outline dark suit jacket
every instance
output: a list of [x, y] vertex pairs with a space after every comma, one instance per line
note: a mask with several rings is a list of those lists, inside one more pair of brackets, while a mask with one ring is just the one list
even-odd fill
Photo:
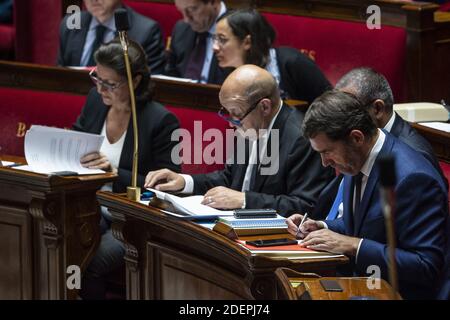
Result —
[[[284, 105], [273, 125], [273, 129], [279, 129], [279, 154], [278, 158], [279, 168], [277, 173], [272, 175], [261, 175], [261, 169], [256, 172], [254, 186], [246, 194], [246, 208], [274, 208], [283, 216], [288, 216], [295, 212], [310, 212], [316, 203], [316, 199], [322, 189], [333, 177], [333, 171], [322, 166], [320, 156], [311, 147], [308, 140], [303, 137], [301, 127], [304, 115], [301, 111], [296, 110]], [[193, 176], [195, 194], [203, 194], [212, 187], [223, 186], [236, 190], [241, 191], [246, 169], [246, 164], [226, 164], [224, 170]], [[269, 138], [267, 150], [270, 150], [271, 137]]]
[[[130, 27], [128, 34], [129, 39], [133, 40], [141, 44], [147, 54], [148, 64], [150, 66], [152, 74], [158, 74], [163, 73], [165, 62], [164, 44], [159, 24], [155, 21], [137, 13], [128, 7], [124, 6], [128, 13], [128, 18]], [[64, 18], [60, 26], [60, 46], [57, 60], [57, 64], [61, 66], [79, 66], [81, 61], [83, 50], [89, 27], [92, 17], [90, 13], [86, 11], [81, 11], [81, 29], [68, 30], [66, 23], [69, 16]]]
[[[386, 134], [386, 139], [377, 159], [390, 154], [395, 157], [397, 181], [395, 187], [396, 198], [395, 225], [397, 246], [396, 255], [400, 294], [407, 299], [434, 298], [439, 287], [445, 259], [446, 245], [446, 221], [448, 213], [448, 201], [446, 187], [438, 173], [428, 161], [409, 146], [391, 135]], [[385, 222], [381, 207], [378, 183], [380, 175], [376, 162], [368, 179], [359, 210], [353, 217], [352, 210], [353, 176], [344, 176], [344, 217], [327, 222], [329, 229], [339, 233], [364, 239], [360, 247], [358, 255], [354, 264], [354, 273], [359, 276], [366, 276], [367, 268], [372, 265], [380, 266], [382, 279], [388, 279], [387, 262], [388, 258]]]
[[[155, 102], [151, 102], [138, 105], [137, 110], [138, 132], [138, 185], [143, 187], [146, 175], [149, 171], [166, 168], [180, 173], [180, 166], [173, 164], [171, 160], [171, 151], [178, 141], [171, 141], [171, 135], [174, 130], [180, 127], [177, 118], [160, 104]], [[94, 87], [88, 94], [86, 103], [81, 113], [73, 127], [74, 130], [98, 134], [100, 134], [106, 118], [109, 108], [104, 103]], [[132, 121], [130, 120], [120, 158], [118, 172], [119, 179], [113, 185], [113, 192], [125, 192], [127, 186], [131, 185], [131, 174], [132, 168], [133, 146], [134, 142]]]
[[[177, 77], [184, 77], [191, 51], [193, 50], [197, 35], [188, 24], [180, 20], [176, 24], [172, 32], [171, 41], [165, 72], [166, 75]], [[207, 83], [216, 84], [222, 84], [226, 77], [230, 73], [230, 69], [224, 69], [219, 67], [215, 55], [213, 54]]]
[[[421, 136], [415, 129], [410, 126], [408, 122], [403, 119], [400, 115], [396, 114], [396, 118], [392, 127], [390, 133], [421, 153], [433, 166], [439, 173], [444, 181], [448, 190], [448, 181], [443, 173], [438, 161], [435, 156], [431, 146], [426, 139]], [[340, 182], [344, 175], [338, 175], [322, 192], [319, 197], [318, 203], [313, 214], [313, 219], [325, 219], [330, 210], [337, 193]]]
[[283, 97], [284, 99], [288, 98], [306, 101], [310, 103], [324, 92], [331, 89], [331, 85], [322, 72], [312, 60], [300, 52], [296, 49], [288, 47], [278, 47], [276, 51], [278, 65], [280, 72], [280, 89], [284, 91], [288, 95]]
[[448, 190], [448, 181], [443, 173], [438, 161], [434, 154], [434, 152], [429, 142], [423, 137], [406, 121], [400, 116], [396, 113], [396, 117], [390, 133], [397, 137], [402, 141], [421, 153], [435, 168], [439, 173], [443, 179]]

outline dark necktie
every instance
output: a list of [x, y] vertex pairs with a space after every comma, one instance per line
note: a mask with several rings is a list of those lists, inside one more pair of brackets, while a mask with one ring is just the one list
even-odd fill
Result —
[[107, 27], [104, 26], [100, 24], [96, 26], [96, 37], [94, 42], [92, 46], [91, 56], [90, 57], [87, 66], [95, 66], [96, 64], [94, 57], [94, 55], [97, 50], [103, 42], [103, 40]]
[[196, 44], [191, 52], [184, 76], [186, 78], [197, 80], [200, 80], [203, 66], [206, 55], [206, 43], [208, 36], [208, 32], [203, 33], [197, 33]]
[[361, 196], [362, 180], [363, 174], [364, 173], [360, 172], [354, 177], [355, 183], [355, 190], [354, 209], [353, 214], [354, 216], [359, 213], [359, 211], [361, 200]]

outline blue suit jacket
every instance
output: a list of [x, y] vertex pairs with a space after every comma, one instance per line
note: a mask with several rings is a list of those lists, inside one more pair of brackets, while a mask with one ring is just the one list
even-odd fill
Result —
[[[400, 294], [407, 299], [434, 298], [440, 285], [446, 250], [446, 221], [448, 214], [448, 202], [445, 184], [436, 169], [420, 154], [407, 145], [386, 132], [386, 139], [378, 157], [389, 155], [395, 156], [397, 181], [395, 188], [396, 196], [395, 225], [397, 245], [396, 256]], [[380, 266], [382, 278], [388, 280], [386, 234], [384, 217], [381, 209], [378, 183], [380, 175], [376, 162], [368, 179], [359, 210], [353, 217], [351, 209], [352, 176], [344, 176], [344, 214], [342, 218], [332, 221], [326, 221], [329, 229], [339, 233], [364, 239], [361, 245], [353, 266], [354, 274], [361, 276], [367, 276], [367, 268], [372, 265]]]

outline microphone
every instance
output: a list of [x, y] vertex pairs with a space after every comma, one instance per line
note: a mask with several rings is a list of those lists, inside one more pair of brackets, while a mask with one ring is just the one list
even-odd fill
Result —
[[122, 8], [118, 8], [120, 9], [115, 10], [115, 22], [116, 30], [120, 32], [123, 31], [127, 31], [129, 30], [129, 26], [127, 10]]
[[383, 214], [385, 218], [385, 224], [387, 237], [388, 251], [388, 258], [389, 281], [391, 285], [391, 299], [396, 301], [398, 289], [397, 270], [395, 255], [396, 246], [395, 225], [395, 208], [396, 204], [395, 189], [396, 179], [395, 160], [393, 156], [380, 157], [378, 161], [380, 172], [380, 195]]
[[128, 15], [127, 10], [120, 8], [115, 11], [115, 20], [116, 30], [118, 31], [121, 44], [123, 51], [124, 58], [126, 69], [128, 86], [130, 97], [132, 116], [134, 141], [133, 156], [132, 175], [131, 186], [127, 186], [127, 198], [134, 201], [140, 201], [141, 190], [137, 185], [138, 151], [138, 132], [137, 123], [136, 102], [132, 75], [128, 52], [128, 40], [127, 31], [129, 28]]

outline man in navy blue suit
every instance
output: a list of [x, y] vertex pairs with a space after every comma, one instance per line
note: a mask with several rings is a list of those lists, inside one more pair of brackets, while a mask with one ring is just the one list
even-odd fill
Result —
[[[336, 84], [335, 88], [340, 91], [347, 92], [354, 94], [361, 103], [366, 106], [368, 112], [376, 126], [390, 133], [416, 150], [423, 154], [438, 171], [443, 178], [448, 188], [447, 180], [444, 175], [437, 159], [431, 146], [426, 139], [419, 134], [412, 126], [393, 110], [394, 100], [393, 94], [387, 79], [381, 74], [370, 68], [365, 67], [353, 69], [344, 75]], [[315, 219], [323, 219], [332, 220], [341, 215], [342, 215], [342, 182], [343, 175], [338, 175], [321, 193], [311, 217]]]
[[437, 171], [423, 155], [385, 131], [377, 128], [363, 104], [353, 94], [336, 91], [329, 91], [316, 99], [307, 112], [303, 125], [304, 136], [308, 137], [314, 150], [321, 154], [323, 165], [332, 167], [345, 174], [344, 179], [343, 199], [344, 211], [343, 217], [325, 223], [321, 221], [307, 220], [298, 231], [297, 227], [302, 218], [299, 213], [288, 218], [289, 231], [293, 234], [299, 233], [303, 245], [311, 249], [343, 254], [350, 256], [352, 274], [358, 276], [368, 276], [368, 266], [378, 266], [384, 279], [388, 279], [387, 258], [387, 245], [385, 223], [380, 203], [380, 195], [378, 185], [380, 174], [376, 164], [377, 158], [390, 154], [396, 158], [397, 181], [395, 186], [396, 198], [395, 225], [397, 245], [396, 254], [400, 294], [407, 299], [434, 298], [441, 283], [446, 250], [446, 221], [448, 214], [448, 202], [446, 188], [443, 180]]

